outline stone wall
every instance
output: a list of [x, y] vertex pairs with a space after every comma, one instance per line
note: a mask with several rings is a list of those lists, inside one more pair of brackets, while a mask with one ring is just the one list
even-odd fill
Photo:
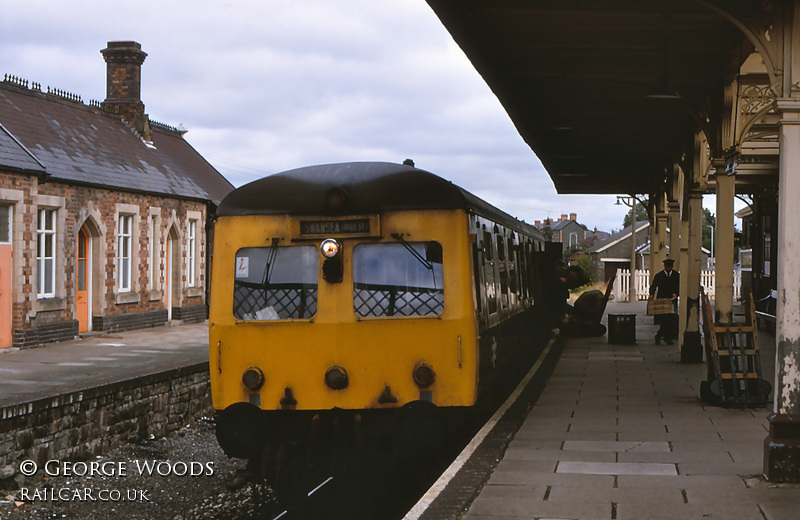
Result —
[[23, 478], [18, 469], [23, 460], [34, 460], [40, 467], [49, 460], [84, 460], [107, 452], [124, 443], [135, 442], [153, 436], [158, 437], [167, 435], [185, 425], [212, 414], [208, 362], [123, 381], [25, 403], [0, 407], [0, 488], [10, 488], [21, 484]]

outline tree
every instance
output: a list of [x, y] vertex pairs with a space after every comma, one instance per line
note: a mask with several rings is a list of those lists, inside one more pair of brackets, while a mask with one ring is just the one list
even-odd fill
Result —
[[542, 231], [544, 237], [547, 242], [551, 242], [552, 240], [553, 234], [549, 219], [546, 219]]
[[[642, 202], [637, 200], [636, 208], [637, 210], [636, 217], [637, 223], [650, 220], [649, 219], [646, 206]], [[626, 214], [623, 221], [623, 228], [631, 227], [632, 221], [632, 212], [630, 209]], [[638, 224], [637, 227], [638, 230]]]
[[596, 278], [592, 261], [591, 256], [587, 254], [582, 254], [570, 264], [573, 266], [577, 266], [581, 268], [592, 283], [597, 279]]

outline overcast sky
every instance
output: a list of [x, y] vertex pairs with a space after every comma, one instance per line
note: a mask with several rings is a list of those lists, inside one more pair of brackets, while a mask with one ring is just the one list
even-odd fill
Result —
[[105, 0], [0, 0], [0, 72], [80, 95], [84, 101], [105, 99], [106, 66], [99, 51], [111, 40], [134, 40], [148, 55], [142, 67], [142, 100], [152, 120], [188, 129], [185, 139], [236, 186], [272, 173], [313, 164], [364, 160], [398, 162], [411, 157], [418, 167], [440, 175], [528, 223], [575, 211], [581, 224], [607, 231], [621, 228], [626, 207], [614, 205], [614, 196], [560, 196], [531, 149], [522, 141], [501, 105], [423, 0], [185, 0], [120, 2]]

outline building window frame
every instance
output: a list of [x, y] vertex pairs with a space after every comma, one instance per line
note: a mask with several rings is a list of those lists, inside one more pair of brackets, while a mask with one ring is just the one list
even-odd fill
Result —
[[[67, 228], [65, 198], [59, 196], [37, 194], [34, 198], [34, 204], [29, 214], [36, 220], [32, 225], [34, 231], [38, 229], [39, 210], [46, 209], [54, 211], [53, 217], [55, 235], [53, 252], [55, 256], [54, 261], [55, 274], [53, 278], [55, 283], [53, 293], [39, 293], [39, 277], [43, 276], [39, 269], [38, 252], [38, 244], [39, 236], [37, 232], [29, 239], [36, 250], [36, 261], [25, 259], [19, 255], [19, 276], [24, 276], [21, 270], [23, 264], [29, 264], [32, 269], [31, 278], [33, 285], [31, 292], [33, 303], [29, 317], [35, 317], [38, 312], [65, 310], [67, 306], [66, 294], [67, 288], [66, 255], [71, 249], [65, 246], [65, 232]], [[23, 222], [23, 211], [15, 211], [15, 219], [17, 226], [12, 232], [16, 234], [15, 241], [26, 241], [21, 230], [28, 225]], [[4, 195], [7, 190], [0, 190], [0, 195]], [[23, 248], [14, 248], [21, 254]], [[21, 198], [18, 203], [24, 203]]]
[[197, 220], [191, 219], [188, 222], [187, 237], [187, 287], [194, 287], [196, 279], [196, 238]]
[[129, 214], [119, 214], [117, 220], [117, 289], [120, 293], [132, 291], [132, 263], [133, 229], [133, 215]]
[[148, 239], [149, 243], [148, 260], [148, 288], [151, 294], [150, 299], [160, 299], [159, 295], [155, 294], [160, 290], [161, 284], [162, 267], [161, 262], [161, 208], [150, 208], [149, 212], [148, 227]]
[[56, 278], [57, 242], [57, 229], [58, 209], [49, 207], [38, 207], [37, 212], [37, 248], [36, 252], [37, 274], [36, 290], [38, 299], [55, 298], [57, 282]]
[[14, 205], [0, 200], [0, 215], [1, 213], [0, 222], [4, 219], [6, 219], [5, 226], [0, 226], [0, 245], [11, 245], [13, 242], [13, 226], [14, 210], [13, 212]]
[[199, 296], [202, 294], [203, 272], [203, 229], [202, 224], [204, 216], [201, 211], [190, 210], [186, 212], [185, 231], [185, 242], [186, 250], [185, 255], [186, 263], [185, 267], [187, 296]]
[[[140, 255], [141, 218], [139, 205], [133, 204], [117, 203], [115, 214], [115, 257], [114, 261], [115, 269], [115, 304], [126, 304], [139, 302], [140, 280], [141, 276]], [[121, 257], [128, 257], [127, 272]], [[126, 219], [122, 217], [130, 217], [128, 228], [123, 229]], [[125, 250], [125, 245], [131, 246]]]

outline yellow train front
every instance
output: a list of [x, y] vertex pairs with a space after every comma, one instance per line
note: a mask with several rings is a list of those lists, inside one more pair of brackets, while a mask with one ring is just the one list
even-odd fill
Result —
[[[235, 190], [221, 203], [215, 225], [210, 301], [210, 372], [219, 443], [228, 455], [250, 459], [290, 441], [312, 445], [330, 432], [346, 430], [359, 439], [377, 432], [394, 434], [395, 438], [436, 444], [447, 427], [448, 413], [473, 406], [486, 385], [515, 359], [503, 328], [533, 307], [534, 253], [543, 247], [538, 232], [440, 177], [410, 166], [385, 163], [346, 163], [308, 167], [266, 177]], [[518, 340], [524, 330], [512, 326]]]

